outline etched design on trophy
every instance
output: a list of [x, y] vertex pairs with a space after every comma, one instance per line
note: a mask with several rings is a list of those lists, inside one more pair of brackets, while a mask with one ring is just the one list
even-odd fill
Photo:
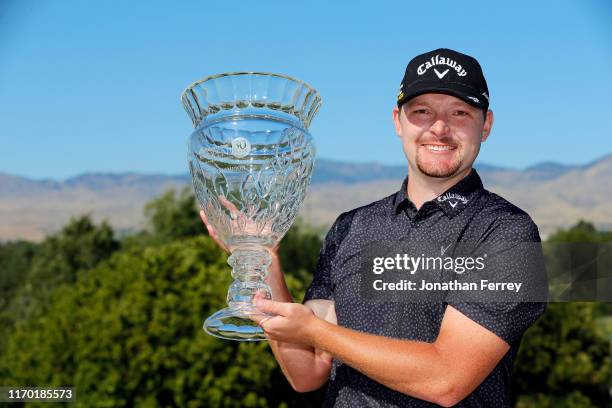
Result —
[[195, 128], [189, 139], [189, 168], [198, 202], [223, 243], [232, 252], [228, 259], [234, 280], [229, 289], [227, 298], [228, 306], [211, 315], [204, 323], [204, 328], [209, 334], [226, 339], [252, 341], [266, 339], [264, 332], [248, 315], [263, 314], [251, 303], [255, 293], [262, 290], [271, 299], [271, 289], [265, 282], [271, 260], [267, 248], [273, 247], [281, 240], [292, 224], [309, 186], [314, 163], [315, 147], [308, 128], [321, 103], [319, 93], [304, 82], [285, 76], [266, 73], [244, 72], [216, 75], [193, 83], [182, 93], [182, 102], [192, 121]]
[[232, 140], [232, 154], [237, 157], [241, 158], [247, 156], [250, 152], [251, 148], [250, 143], [245, 137], [239, 137]]

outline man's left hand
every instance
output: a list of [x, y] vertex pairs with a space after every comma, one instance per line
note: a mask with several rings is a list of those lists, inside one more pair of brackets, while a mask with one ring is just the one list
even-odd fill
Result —
[[258, 323], [267, 335], [268, 339], [283, 342], [313, 346], [316, 327], [319, 320], [314, 314], [312, 310], [302, 304], [298, 303], [281, 302], [264, 299], [257, 295], [253, 298], [255, 306], [264, 313], [268, 313], [275, 316], [269, 317], [258, 315], [254, 315], [250, 318]]

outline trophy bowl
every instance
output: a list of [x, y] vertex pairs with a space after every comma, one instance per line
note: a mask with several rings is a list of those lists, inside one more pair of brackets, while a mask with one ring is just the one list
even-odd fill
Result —
[[255, 294], [260, 291], [268, 299], [272, 298], [271, 290], [265, 281], [271, 260], [268, 250], [278, 244], [293, 222], [309, 186], [314, 165], [315, 147], [308, 128], [322, 101], [317, 91], [302, 81], [283, 75], [255, 72], [238, 72], [210, 76], [188, 86], [180, 98], [195, 128], [188, 140], [189, 168], [198, 203], [220, 240], [231, 253], [228, 259], [234, 280], [227, 293], [227, 306], [208, 317], [204, 323], [204, 330], [211, 335], [225, 339], [245, 341], [266, 340], [265, 332], [249, 317], [254, 314], [268, 315], [255, 307], [252, 301]]

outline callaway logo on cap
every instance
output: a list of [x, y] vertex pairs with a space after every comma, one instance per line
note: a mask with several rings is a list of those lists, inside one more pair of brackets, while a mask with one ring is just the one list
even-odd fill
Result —
[[447, 48], [441, 48], [420, 55], [412, 59], [407, 66], [397, 97], [397, 103], [398, 107], [413, 97], [426, 93], [443, 93], [457, 97], [472, 105], [487, 111], [489, 106], [489, 96], [487, 84], [478, 61], [472, 57]]

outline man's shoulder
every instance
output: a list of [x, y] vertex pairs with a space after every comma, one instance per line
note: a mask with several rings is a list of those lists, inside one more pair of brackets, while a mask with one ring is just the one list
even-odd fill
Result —
[[389, 212], [393, 205], [394, 196], [398, 193], [394, 193], [375, 201], [364, 205], [363, 205], [342, 213], [338, 217], [337, 221], [344, 222], [351, 221], [358, 219], [363, 221], [370, 220], [375, 220], [376, 218], [388, 216]]
[[483, 213], [494, 214], [502, 218], [508, 218], [531, 219], [530, 215], [524, 210], [505, 198], [495, 193], [488, 190], [484, 190], [485, 192], [484, 197], [486, 201], [482, 209]]
[[393, 205], [393, 200], [396, 193], [392, 194], [375, 201], [344, 212], [337, 217], [330, 230], [337, 239], [342, 239], [352, 232], [362, 233], [364, 231], [369, 231], [373, 225], [380, 224], [384, 218], [388, 217], [390, 210]]
[[504, 231], [504, 235], [509, 237], [513, 236], [517, 238], [533, 240], [539, 240], [539, 231], [537, 226], [530, 215], [524, 210], [505, 198], [486, 189], [483, 198], [485, 202], [477, 216], [480, 218], [489, 220], [489, 228]]

